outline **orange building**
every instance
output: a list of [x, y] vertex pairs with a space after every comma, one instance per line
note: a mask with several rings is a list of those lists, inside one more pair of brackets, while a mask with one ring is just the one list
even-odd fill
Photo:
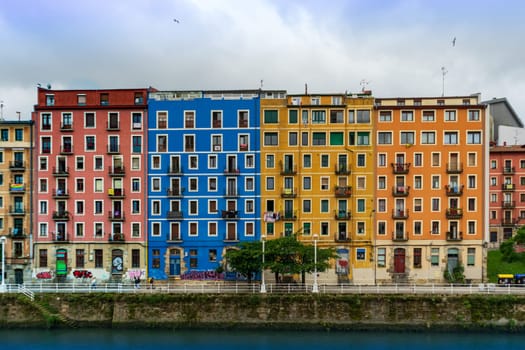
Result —
[[486, 271], [483, 245], [487, 226], [486, 217], [487, 208], [485, 174], [488, 155], [487, 128], [485, 114], [485, 105], [480, 104], [478, 95], [461, 97], [405, 98], [386, 98], [376, 99], [375, 117], [376, 125], [376, 221], [375, 250], [377, 282], [443, 282], [448, 272], [453, 272], [456, 267], [463, 267], [465, 279], [469, 281], [481, 281]]

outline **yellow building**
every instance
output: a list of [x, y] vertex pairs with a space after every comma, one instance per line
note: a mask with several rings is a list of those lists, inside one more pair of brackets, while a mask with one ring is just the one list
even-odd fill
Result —
[[319, 282], [324, 283], [353, 282], [358, 283], [372, 283], [374, 279], [372, 244], [374, 179], [374, 157], [372, 136], [373, 124], [372, 120], [373, 98], [368, 94], [351, 95], [339, 94], [313, 94], [289, 95], [282, 92], [261, 95], [261, 209], [263, 213], [262, 234], [268, 240], [296, 233], [301, 242], [313, 244], [315, 240], [320, 248], [329, 247], [336, 249], [339, 257], [332, 262], [330, 270], [319, 274]]
[[456, 267], [463, 267], [465, 280], [475, 282], [481, 281], [486, 271], [486, 264], [483, 241], [487, 226], [487, 167], [488, 147], [487, 122], [485, 116], [485, 105], [481, 104], [477, 95], [461, 97], [407, 98], [383, 98], [375, 100], [376, 150], [377, 163], [376, 176], [376, 281], [380, 283], [391, 283], [446, 282], [446, 272], [453, 272]]
[[0, 238], [3, 243], [5, 255], [4, 257], [5, 271], [2, 271], [7, 283], [15, 283], [20, 284], [31, 279], [31, 267], [32, 255], [31, 240], [32, 236], [31, 225], [32, 210], [31, 193], [32, 147], [33, 142], [32, 121], [0, 121]]

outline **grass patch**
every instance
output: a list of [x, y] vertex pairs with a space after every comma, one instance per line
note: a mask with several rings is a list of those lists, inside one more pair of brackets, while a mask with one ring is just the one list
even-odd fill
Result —
[[525, 262], [521, 261], [517, 261], [510, 263], [506, 262], [502, 260], [502, 255], [499, 249], [497, 250], [488, 250], [487, 271], [487, 275], [489, 282], [493, 283], [497, 283], [497, 275], [502, 273], [517, 274], [521, 273], [525, 273]]

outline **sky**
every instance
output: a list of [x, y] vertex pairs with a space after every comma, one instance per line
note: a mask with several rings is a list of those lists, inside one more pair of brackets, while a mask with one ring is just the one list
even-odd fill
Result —
[[0, 8], [0, 101], [3, 119], [16, 119], [19, 111], [22, 119], [29, 119], [37, 98], [37, 83], [55, 89], [94, 89], [154, 87], [160, 90], [269, 89], [287, 90], [291, 94], [303, 93], [307, 83], [309, 93], [339, 93], [371, 90], [375, 97], [410, 97], [463, 96], [481, 92], [482, 100], [506, 97], [521, 119], [525, 121], [525, 46], [522, 41], [525, 30], [525, 1], [517, 0], [191, 0], [6, 0]]

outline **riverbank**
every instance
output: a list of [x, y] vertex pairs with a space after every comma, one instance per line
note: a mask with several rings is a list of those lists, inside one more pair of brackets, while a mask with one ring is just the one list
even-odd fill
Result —
[[388, 295], [279, 294], [147, 294], [112, 294], [108, 293], [88, 294], [36, 294], [34, 302], [20, 294], [0, 294], [0, 328], [79, 328], [83, 327], [128, 328], [200, 329], [204, 328], [225, 329], [257, 329], [262, 328], [288, 330], [401, 330], [408, 331], [427, 330], [446, 331], [483, 330], [514, 331], [525, 331], [525, 297], [509, 295]]

